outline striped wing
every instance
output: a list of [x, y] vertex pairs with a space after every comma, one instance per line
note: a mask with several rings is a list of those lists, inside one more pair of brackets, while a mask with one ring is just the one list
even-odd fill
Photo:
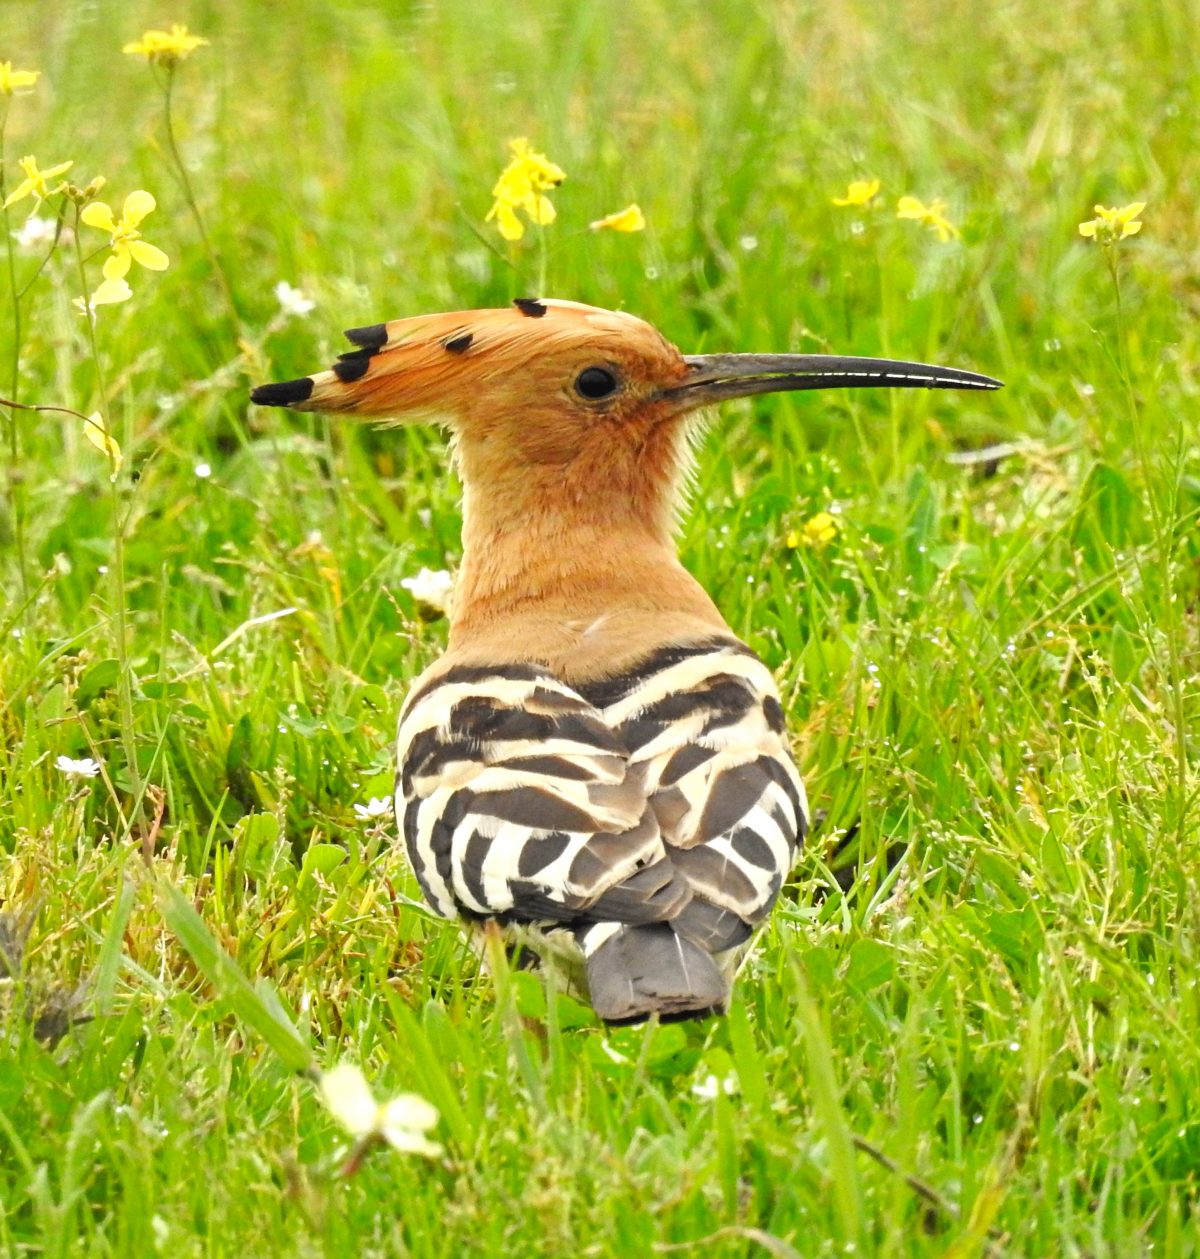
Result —
[[445, 917], [564, 924], [604, 921], [643, 922], [668, 920], [689, 898], [688, 885], [667, 859], [656, 814], [648, 802], [639, 767], [632, 763], [618, 736], [580, 695], [537, 666], [513, 665], [493, 668], [455, 667], [418, 686], [405, 705], [398, 732], [397, 811], [411, 863], [427, 899]]
[[809, 823], [804, 788], [788, 747], [783, 715], [771, 673], [750, 649], [733, 639], [659, 650], [627, 673], [584, 690], [597, 706], [606, 725], [617, 733], [656, 813], [669, 861], [685, 877], [694, 896], [674, 919], [674, 927], [716, 954], [743, 944], [772, 908]]
[[807, 824], [804, 791], [787, 748], [782, 715], [770, 673], [751, 651], [736, 641], [724, 639], [654, 652], [632, 670], [573, 690], [538, 666], [452, 667], [417, 687], [402, 712], [398, 740], [397, 810], [411, 862], [427, 899], [444, 916], [561, 925], [668, 922], [711, 954], [741, 945], [771, 909]]

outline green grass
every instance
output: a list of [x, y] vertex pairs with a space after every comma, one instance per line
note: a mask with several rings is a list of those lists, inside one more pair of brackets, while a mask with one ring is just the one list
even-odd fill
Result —
[[[0, 940], [17, 974], [0, 982], [0, 1253], [62, 1255], [1196, 1255], [1200, 1205], [1200, 865], [1198, 647], [1200, 456], [1195, 207], [1200, 201], [1196, 1], [882, 5], [533, 3], [45, 6], [8, 3], [0, 56], [44, 75], [7, 117], [5, 179], [25, 152], [107, 178], [111, 204], [144, 187], [160, 201], [143, 230], [173, 261], [160, 276], [134, 268], [132, 301], [100, 310], [96, 334], [106, 397], [73, 298], [81, 291], [71, 249], [60, 249], [21, 305], [18, 400], [107, 413], [128, 460], [116, 484], [76, 418], [51, 412], [4, 412], [0, 462]], [[549, 293], [638, 312], [685, 349], [880, 352], [974, 367], [1007, 380], [1000, 395], [852, 393], [766, 398], [724, 409], [705, 442], [681, 551], [734, 626], [777, 671], [814, 805], [827, 813], [724, 1022], [605, 1034], [577, 1004], [520, 975], [483, 980], [455, 930], [424, 913], [388, 824], [360, 822], [352, 807], [390, 789], [390, 734], [408, 682], [442, 647], [445, 622], [422, 621], [400, 578], [458, 561], [457, 490], [440, 436], [420, 430], [371, 431], [248, 407], [248, 386], [309, 371], [342, 349], [341, 328], [424, 311], [501, 304], [537, 289], [537, 245], [510, 267], [479, 240], [507, 138], [524, 134], [567, 170], [546, 260]], [[317, 1063], [358, 1060], [382, 1095], [414, 1089], [439, 1107], [443, 1162], [374, 1152], [354, 1177], [338, 1177], [345, 1142], [260, 1002], [273, 991]], [[173, 173], [156, 83], [120, 44], [179, 19], [211, 39], [176, 75], [174, 128], [237, 322]], [[1101, 249], [1077, 236], [1093, 205], [1147, 201], [1143, 233], [1120, 249], [1121, 309]], [[900, 194], [944, 198], [963, 239], [946, 244], [893, 212]], [[232, 981], [161, 887], [178, 887], [260, 996]], [[858, 820], [853, 891], [819, 896], [845, 830]], [[650, 222], [641, 236], [589, 235], [585, 224], [636, 199]], [[833, 506], [842, 528], [826, 549], [787, 545], [788, 534]], [[830, 205], [852, 178], [882, 179], [880, 207], [866, 214]], [[280, 318], [272, 288], [286, 278], [319, 303], [307, 320]], [[0, 320], [0, 395], [13, 397], [11, 297]], [[65, 778], [57, 756], [95, 756], [103, 778]], [[692, 1086], [734, 1072], [741, 1091], [706, 1100]], [[1014, 453], [981, 463], [951, 458], [999, 442]]]

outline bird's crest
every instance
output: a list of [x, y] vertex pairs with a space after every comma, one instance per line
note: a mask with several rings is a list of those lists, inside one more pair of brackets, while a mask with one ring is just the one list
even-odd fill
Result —
[[632, 316], [563, 300], [522, 298], [510, 308], [486, 309], [418, 316], [349, 329], [344, 333], [353, 346], [329, 370], [293, 380], [260, 386], [251, 393], [253, 402], [263, 405], [356, 414], [364, 417], [451, 418], [457, 409], [512, 374], [532, 370], [577, 347], [582, 361], [632, 351], [660, 360], [674, 375], [683, 375], [682, 359], [653, 327]]

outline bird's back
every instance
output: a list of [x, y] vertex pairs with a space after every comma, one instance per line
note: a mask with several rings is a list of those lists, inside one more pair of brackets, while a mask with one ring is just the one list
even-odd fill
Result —
[[726, 631], [648, 648], [631, 663], [568, 683], [559, 669], [520, 659], [488, 666], [451, 651], [417, 681], [402, 711], [398, 735], [397, 810], [409, 856], [426, 898], [445, 916], [502, 923], [512, 939], [545, 954], [581, 959], [590, 999], [599, 1016], [610, 1022], [693, 1016], [724, 1008], [737, 960], [776, 899], [808, 824], [804, 789], [788, 749], [782, 712], [771, 673], [752, 651]]

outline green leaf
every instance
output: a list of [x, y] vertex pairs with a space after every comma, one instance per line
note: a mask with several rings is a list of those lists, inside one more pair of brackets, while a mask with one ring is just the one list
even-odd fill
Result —
[[294, 1071], [306, 1072], [315, 1066], [314, 1056], [305, 1039], [287, 1015], [277, 995], [264, 978], [252, 985], [233, 959], [221, 947], [204, 921], [180, 890], [164, 882], [158, 889], [160, 910], [166, 923], [202, 973], [240, 1021], [257, 1033], [285, 1066]]
[[895, 973], [895, 956], [893, 950], [873, 939], [861, 938], [854, 942], [849, 951], [848, 965], [845, 974], [845, 983], [862, 993], [867, 993], [891, 981]]
[[233, 829], [233, 866], [252, 879], [263, 879], [269, 877], [276, 868], [286, 848], [285, 844], [281, 842], [278, 817], [272, 813], [250, 813], [239, 819]]
[[109, 1011], [120, 964], [125, 929], [128, 923], [134, 899], [134, 886], [122, 877], [120, 888], [102, 944], [97, 964], [93, 998], [97, 1014], [103, 1015]]
[[310, 879], [317, 874], [326, 877], [346, 860], [348, 855], [345, 849], [335, 844], [323, 843], [316, 843], [309, 846], [303, 857], [300, 874], [300, 883]]
[[253, 725], [249, 714], [243, 714], [234, 725], [226, 755], [226, 776], [233, 780], [244, 771], [249, 761], [252, 739]]
[[834, 1064], [838, 1059], [834, 1052], [825, 1020], [812, 994], [813, 989], [802, 965], [794, 962], [793, 967], [798, 992], [795, 1004], [796, 1016], [804, 1043], [814, 1115], [827, 1143], [833, 1199], [842, 1235], [839, 1241], [857, 1246], [861, 1237], [862, 1207], [852, 1134], [845, 1115]]
[[116, 687], [120, 677], [120, 665], [116, 659], [106, 659], [97, 662], [86, 668], [81, 675], [74, 696], [75, 703], [78, 708], [87, 708], [99, 697]]

